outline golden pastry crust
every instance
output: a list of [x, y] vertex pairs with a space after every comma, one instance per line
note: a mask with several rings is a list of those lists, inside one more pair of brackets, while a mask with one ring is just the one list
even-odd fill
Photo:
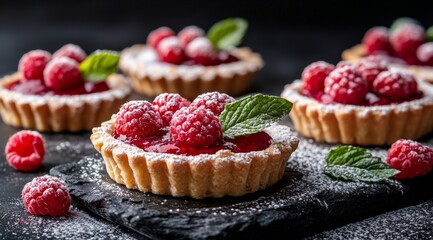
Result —
[[276, 125], [266, 130], [273, 138], [273, 143], [265, 150], [246, 153], [234, 153], [228, 150], [221, 150], [214, 154], [203, 154], [195, 156], [187, 156], [172, 154], [148, 152], [116, 139], [111, 135], [114, 130], [115, 114], [112, 119], [103, 123], [101, 127], [94, 128], [91, 140], [96, 150], [102, 154], [109, 176], [116, 182], [125, 186], [130, 189], [136, 189], [143, 192], [149, 192], [160, 195], [171, 195], [177, 197], [183, 197], [187, 196], [198, 199], [209, 197], [217, 198], [225, 196], [239, 196], [258, 191], [274, 184], [283, 177], [287, 162], [291, 154], [298, 147], [298, 140], [287, 126]]
[[299, 94], [303, 84], [300, 80], [296, 80], [295, 82], [286, 86], [281, 96], [294, 103], [290, 116], [294, 124], [295, 130], [304, 136], [312, 138], [319, 142], [351, 144], [355, 145], [368, 146], [390, 145], [400, 138], [411, 139], [417, 139], [425, 135], [433, 130], [433, 94], [424, 90], [425, 95], [423, 98], [409, 102], [380, 106], [361, 106], [337, 104], [327, 105], [320, 103], [313, 99]]
[[88, 131], [102, 122], [110, 118], [113, 113], [117, 112], [119, 108], [129, 97], [131, 90], [125, 77], [119, 74], [113, 74], [108, 77], [107, 83], [110, 87], [110, 90], [98, 93], [68, 96], [48, 95], [28, 95], [8, 90], [6, 87], [12, 83], [21, 80], [21, 73], [17, 73], [3, 77], [0, 83], [0, 113], [3, 120], [6, 124], [17, 127], [36, 130], [46, 132], [69, 132]]
[[[407, 72], [413, 74], [416, 79], [429, 82], [433, 85], [433, 67], [427, 66], [408, 65], [396, 64], [392, 64], [391, 63], [390, 68]], [[342, 55], [342, 59], [348, 61], [355, 63], [361, 59], [361, 58], [366, 56], [366, 52], [365, 48], [362, 44], [358, 44], [351, 48], [344, 51], [343, 51]]]
[[249, 48], [241, 48], [233, 49], [230, 53], [239, 58], [239, 61], [231, 63], [214, 66], [204, 66], [194, 65], [190, 66], [184, 65], [175, 65], [159, 62], [153, 49], [145, 45], [135, 45], [122, 51], [119, 65], [122, 71], [129, 76], [132, 82], [132, 87], [139, 93], [153, 97], [165, 92], [172, 92], [177, 93], [189, 99], [193, 99], [200, 94], [207, 92], [216, 91], [223, 92], [235, 96], [245, 93], [249, 89], [253, 77], [263, 66], [263, 61], [260, 55], [251, 51]]

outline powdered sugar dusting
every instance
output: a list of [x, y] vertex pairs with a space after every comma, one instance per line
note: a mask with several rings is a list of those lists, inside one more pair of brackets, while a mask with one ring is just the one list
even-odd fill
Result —
[[102, 239], [135, 239], [131, 235], [126, 233], [117, 226], [104, 221], [98, 220], [79, 209], [72, 206], [66, 216], [54, 218], [47, 217], [35, 216], [28, 214], [23, 214], [24, 208], [20, 199], [14, 199], [8, 207], [16, 210], [14, 211], [9, 210], [0, 215], [1, 221], [5, 221], [6, 229], [0, 229], [0, 238], [5, 239], [89, 239], [93, 240]]

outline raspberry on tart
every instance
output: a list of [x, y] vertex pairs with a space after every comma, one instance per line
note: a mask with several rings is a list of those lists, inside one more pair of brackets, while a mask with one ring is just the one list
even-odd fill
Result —
[[191, 103], [190, 101], [184, 98], [178, 94], [176, 93], [164, 93], [157, 96], [152, 103], [154, 107], [159, 113], [162, 119], [164, 127], [165, 126], [169, 126], [170, 122], [171, 121], [174, 114], [179, 110], [184, 107], [188, 107]]
[[417, 57], [421, 63], [426, 65], [433, 66], [433, 43], [431, 42], [427, 42], [429, 43], [425, 43], [418, 48], [417, 51]]
[[155, 30], [150, 33], [147, 39], [147, 44], [149, 44], [152, 48], [156, 49], [160, 42], [161, 41], [166, 38], [169, 37], [175, 36], [174, 32], [169, 28], [167, 27], [161, 27]]
[[219, 116], [224, 109], [226, 104], [230, 103], [235, 101], [236, 100], [232, 97], [224, 93], [216, 92], [210, 92], [199, 95], [195, 98], [191, 105], [198, 108], [202, 106], [211, 111], [216, 115]]
[[171, 37], [167, 37], [161, 40], [158, 45], [156, 49], [156, 51], [160, 60], [168, 63], [175, 64], [179, 64], [183, 62], [185, 53], [183, 48], [178, 38], [173, 36]]
[[419, 62], [416, 55], [416, 52], [419, 46], [425, 42], [425, 33], [424, 28], [416, 24], [412, 24], [406, 23], [397, 28], [391, 35], [391, 43], [397, 55], [403, 59], [409, 64], [418, 64]]
[[51, 59], [50, 53], [40, 50], [32, 51], [24, 55], [20, 61], [18, 73], [3, 77], [0, 86], [0, 113], [3, 120], [8, 125], [41, 131], [60, 132], [68, 131], [73, 132], [89, 130], [111, 116], [129, 96], [130, 88], [125, 77], [116, 73], [119, 56], [113, 52], [107, 51], [97, 51], [83, 59], [86, 55], [77, 45], [67, 44], [57, 51]]
[[64, 182], [60, 179], [56, 177], [45, 175], [46, 176], [36, 177], [30, 182], [25, 185], [22, 191], [22, 200], [25, 207], [28, 212], [34, 215], [39, 215], [55, 217], [61, 216], [66, 214], [69, 210], [71, 203], [71, 198], [68, 190]]
[[205, 32], [200, 28], [196, 26], [187, 26], [178, 33], [178, 37], [182, 45], [185, 47], [193, 40], [196, 38], [201, 37], [205, 35]]
[[[246, 114], [236, 115], [249, 110], [251, 106], [250, 101], [262, 107], [256, 115], [272, 110], [278, 112], [281, 117], [290, 111], [291, 104], [286, 100], [261, 94], [240, 99], [240, 103], [227, 105], [223, 114], [214, 114], [210, 108], [217, 105], [219, 100], [215, 98], [209, 98], [208, 103], [213, 100], [213, 104], [197, 106], [191, 105], [183, 107], [174, 113], [169, 128], [162, 126], [157, 132], [148, 135], [138, 134], [127, 136], [118, 134], [117, 129], [127, 128], [129, 132], [140, 132], [149, 127], [138, 124], [142, 114], [135, 114], [135, 110], [124, 107], [108, 121], [103, 123], [100, 127], [93, 129], [91, 140], [97, 150], [101, 153], [106, 165], [106, 169], [110, 177], [119, 184], [123, 184], [128, 188], [161, 195], [171, 195], [177, 197], [189, 196], [195, 198], [234, 196], [239, 196], [254, 192], [272, 185], [282, 178], [286, 163], [291, 154], [297, 147], [298, 141], [287, 126], [275, 124], [262, 124], [260, 120], [254, 121], [247, 128], [239, 127], [230, 132], [228, 125], [235, 123], [241, 124]], [[164, 99], [170, 99], [165, 95], [158, 98], [157, 103], [161, 104]], [[147, 107], [146, 114], [153, 114], [159, 112]], [[118, 121], [126, 115], [131, 117], [128, 122]], [[150, 105], [145, 101], [140, 101], [140, 105]], [[275, 104], [264, 106], [271, 101]], [[211, 93], [215, 96], [222, 93]]]
[[42, 50], [33, 50], [23, 55], [19, 62], [19, 71], [22, 72], [23, 78], [27, 80], [38, 80], [43, 81], [43, 73], [46, 66], [51, 59], [51, 55], [49, 52]]
[[314, 96], [319, 93], [324, 91], [324, 85], [325, 79], [329, 74], [330, 72], [334, 70], [334, 66], [333, 65], [323, 61], [319, 61], [311, 64], [304, 69], [302, 73], [302, 79], [304, 83], [304, 87], [303, 88], [306, 92], [312, 96]]
[[379, 52], [391, 53], [392, 51], [391, 43], [390, 42], [388, 29], [384, 27], [375, 27], [370, 29], [366, 32], [366, 33], [362, 41], [362, 42], [366, 49], [367, 54], [371, 54]]
[[339, 103], [348, 104], [358, 105], [364, 100], [366, 95], [368, 91], [368, 82], [364, 79], [356, 68], [348, 66], [338, 68], [331, 72], [326, 78], [324, 84], [325, 87], [324, 92], [333, 98], [333, 100]]
[[80, 63], [86, 59], [87, 55], [84, 51], [84, 50], [79, 47], [78, 45], [72, 44], [66, 44], [58, 50], [53, 54], [53, 58], [62, 57], [67, 57], [74, 60], [78, 63]]
[[[313, 138], [320, 142], [351, 144], [367, 146], [382, 145], [390, 145], [400, 138], [418, 139], [432, 131], [433, 127], [433, 92], [428, 90], [424, 85], [418, 84], [412, 75], [394, 70], [384, 70], [377, 74], [385, 65], [382, 61], [382, 57], [372, 56], [355, 65], [349, 64], [338, 67], [326, 76], [324, 92], [312, 96], [304, 90], [306, 84], [299, 79], [287, 85], [280, 96], [292, 102], [294, 106], [290, 116], [294, 124], [295, 129], [304, 136]], [[368, 81], [374, 78], [372, 87], [368, 88]]]
[[217, 23], [206, 33], [201, 29], [195, 26], [188, 26], [181, 30], [176, 36], [174, 32], [166, 27], [160, 28], [150, 33], [146, 45], [137, 44], [122, 51], [120, 63], [120, 69], [130, 77], [133, 88], [139, 93], [154, 97], [162, 93], [178, 93], [190, 100], [205, 92], [214, 91], [222, 92], [237, 96], [246, 92], [250, 85], [253, 77], [263, 66], [263, 61], [260, 55], [245, 47], [238, 48], [246, 29], [240, 28], [233, 29], [234, 24], [241, 26], [247, 26], [244, 19], [234, 18], [236, 19], [227, 19]]

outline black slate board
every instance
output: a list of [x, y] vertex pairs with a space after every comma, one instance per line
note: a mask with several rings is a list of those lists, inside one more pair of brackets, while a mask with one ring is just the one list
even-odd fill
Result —
[[418, 239], [433, 239], [433, 200], [431, 200], [420, 204], [393, 211], [358, 222], [350, 224], [334, 230], [326, 231], [308, 238], [309, 240], [316, 239], [316, 240], [323, 239], [341, 240], [352, 239], [372, 239], [372, 235], [376, 239], [409, 239], [413, 240]]
[[[102, 158], [97, 154], [86, 157], [77, 163], [72, 163], [55, 167], [49, 173], [62, 177], [67, 183], [74, 201], [89, 210], [104, 218], [132, 229], [150, 238], [167, 239], [241, 239], [260, 239], [265, 237], [294, 238], [305, 237], [324, 230], [328, 230], [391, 210], [411, 205], [432, 198], [433, 194], [429, 187], [433, 182], [433, 174], [410, 181], [402, 182], [391, 180], [384, 184], [346, 183], [332, 181], [321, 173], [325, 156], [331, 146], [324, 144], [315, 144], [312, 140], [302, 139], [301, 144], [288, 163], [285, 175], [279, 183], [269, 189], [237, 198], [229, 197], [218, 199], [195, 200], [188, 198], [176, 198], [142, 193], [114, 183], [106, 173]], [[369, 149], [376, 155], [385, 156], [386, 149]]]

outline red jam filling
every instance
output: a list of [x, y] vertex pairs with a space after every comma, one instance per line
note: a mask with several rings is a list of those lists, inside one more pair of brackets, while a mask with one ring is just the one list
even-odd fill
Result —
[[7, 86], [7, 89], [12, 91], [19, 92], [24, 94], [33, 95], [64, 95], [62, 96], [71, 95], [80, 95], [107, 91], [110, 89], [105, 81], [99, 82], [93, 83], [95, 82], [87, 82], [79, 86], [70, 89], [58, 91], [51, 89], [46, 86], [39, 80], [30, 80], [28, 81], [17, 81]]
[[272, 139], [267, 133], [261, 132], [231, 139], [224, 138], [220, 144], [203, 148], [197, 148], [178, 142], [172, 141], [169, 135], [168, 128], [164, 128], [158, 135], [148, 137], [129, 139], [125, 135], [120, 135], [116, 132], [112, 133], [114, 138], [135, 146], [148, 152], [163, 153], [192, 156], [202, 154], [213, 154], [220, 150], [229, 150], [235, 153], [239, 153], [263, 150], [270, 146]]
[[[239, 61], [239, 59], [235, 56], [229, 53], [225, 52], [221, 52], [216, 60], [217, 61], [210, 62], [212, 63], [204, 66], [214, 66], [222, 64], [226, 64]], [[190, 66], [197, 65], [203, 65], [203, 64], [193, 61], [195, 60], [189, 59], [181, 63], [181, 65], [186, 65]]]

